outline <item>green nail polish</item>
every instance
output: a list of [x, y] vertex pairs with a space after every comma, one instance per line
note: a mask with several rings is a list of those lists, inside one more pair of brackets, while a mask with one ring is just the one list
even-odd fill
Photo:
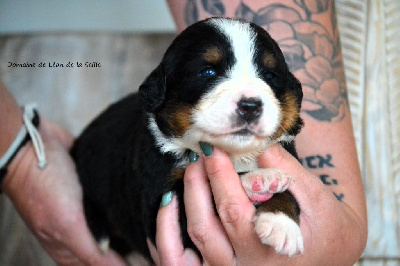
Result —
[[198, 155], [198, 154], [192, 151], [189, 153], [189, 163], [193, 163], [197, 161], [199, 156]]
[[161, 206], [163, 206], [163, 207], [168, 205], [171, 202], [173, 194], [172, 191], [170, 191], [166, 193], [162, 196]]
[[202, 150], [205, 155], [205, 156], [210, 157], [212, 155], [213, 151], [213, 147], [209, 144], [204, 142], [201, 142], [199, 143]]

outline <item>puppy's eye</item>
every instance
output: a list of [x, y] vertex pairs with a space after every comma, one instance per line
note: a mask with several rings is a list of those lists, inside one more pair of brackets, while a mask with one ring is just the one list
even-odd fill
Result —
[[275, 78], [276, 76], [274, 73], [270, 72], [266, 74], [265, 77], [267, 80], [270, 80]]
[[216, 75], [216, 71], [212, 68], [210, 67], [208, 67], [206, 68], [199, 73], [199, 76], [202, 77], [212, 77]]
[[264, 77], [265, 79], [268, 84], [271, 85], [275, 87], [282, 87], [282, 79], [276, 74], [272, 72], [269, 72], [264, 75]]

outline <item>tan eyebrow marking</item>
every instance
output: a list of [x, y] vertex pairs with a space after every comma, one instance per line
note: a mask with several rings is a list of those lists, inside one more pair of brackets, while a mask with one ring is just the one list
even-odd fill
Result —
[[215, 64], [219, 63], [222, 59], [223, 55], [221, 49], [217, 47], [210, 47], [212, 48], [208, 48], [206, 52], [203, 55], [204, 60], [211, 64]]
[[263, 62], [266, 67], [270, 68], [274, 68], [276, 65], [276, 61], [275, 57], [271, 54], [272, 53], [266, 52], [264, 56], [264, 62]]

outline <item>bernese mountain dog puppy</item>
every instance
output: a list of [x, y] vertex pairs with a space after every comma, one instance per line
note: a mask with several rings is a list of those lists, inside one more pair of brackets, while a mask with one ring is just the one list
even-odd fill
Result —
[[289, 70], [282, 53], [277, 44], [263, 28], [241, 20], [221, 18], [212, 18], [194, 24], [177, 36], [166, 52], [159, 66], [149, 75], [136, 93], [130, 95], [109, 107], [87, 127], [75, 143], [72, 152], [83, 189], [85, 211], [89, 227], [98, 240], [107, 236], [111, 248], [124, 255], [134, 251], [150, 258], [146, 242], [147, 236], [155, 244], [156, 219], [162, 195], [171, 190], [178, 195], [183, 246], [197, 250], [188, 235], [183, 198], [183, 177], [190, 151], [201, 153], [199, 142], [206, 142], [227, 152], [230, 156], [247, 194], [257, 208], [254, 220], [255, 229], [262, 243], [272, 246], [278, 253], [290, 256], [303, 252], [303, 242], [299, 224], [300, 208], [294, 197], [287, 189], [292, 179], [279, 169], [259, 169], [256, 158], [261, 152], [274, 143], [279, 143], [297, 159], [294, 141], [303, 124], [299, 115], [302, 98], [301, 84]]

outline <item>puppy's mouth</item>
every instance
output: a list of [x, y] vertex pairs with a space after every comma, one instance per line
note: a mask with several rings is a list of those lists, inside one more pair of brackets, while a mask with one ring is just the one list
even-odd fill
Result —
[[249, 128], [245, 127], [245, 128], [236, 129], [232, 129], [228, 132], [212, 133], [214, 134], [207, 133], [200, 138], [200, 141], [204, 141], [223, 149], [231, 155], [236, 154], [241, 154], [249, 152], [258, 151], [264, 148], [268, 141], [269, 136], [265, 136], [257, 133], [258, 132]]
[[215, 137], [232, 137], [251, 138], [266, 138], [269, 136], [265, 136], [261, 134], [260, 134], [253, 130], [247, 127], [243, 127], [245, 128], [236, 129], [230, 130], [232, 131], [217, 133], [211, 133], [210, 136]]
[[255, 133], [247, 128], [243, 128], [245, 129], [242, 129], [235, 131], [229, 134], [232, 134], [230, 135], [246, 136], [251, 136], [256, 135]]

